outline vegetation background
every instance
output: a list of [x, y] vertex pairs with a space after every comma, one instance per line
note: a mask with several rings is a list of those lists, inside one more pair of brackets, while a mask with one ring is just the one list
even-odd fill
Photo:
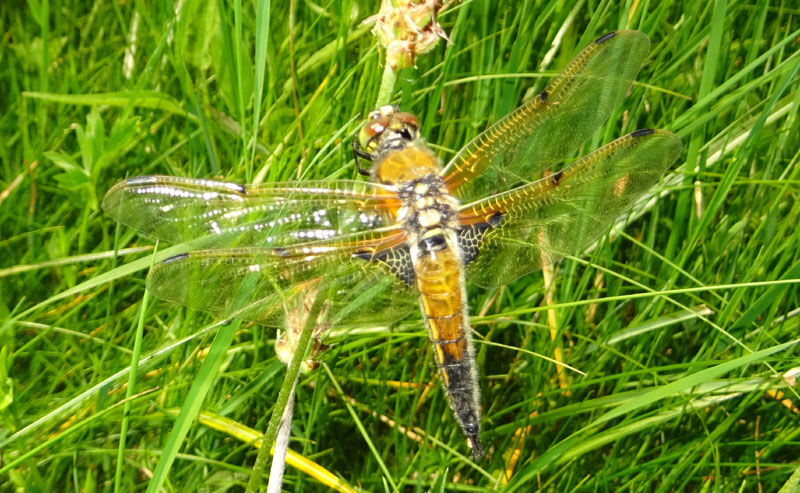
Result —
[[[663, 127], [682, 137], [686, 152], [655, 192], [660, 197], [649, 210], [588, 254], [559, 264], [553, 287], [554, 324], [548, 324], [542, 274], [531, 274], [499, 290], [469, 289], [481, 377], [487, 459], [474, 465], [435, 374], [426, 332], [418, 314], [393, 327], [331, 336], [320, 368], [300, 379], [290, 448], [310, 461], [305, 470], [288, 467], [283, 488], [293, 491], [326, 491], [318, 476], [326, 469], [339, 478], [339, 489], [426, 491], [530, 490], [567, 491], [797, 491], [800, 397], [797, 390], [800, 289], [798, 74], [800, 67], [800, 9], [795, 1], [513, 1], [472, 0], [454, 4], [438, 17], [451, 42], [442, 42], [398, 78], [396, 103], [420, 116], [424, 133], [445, 160], [473, 136], [536, 92], [585, 45], [602, 33], [621, 28], [640, 29], [651, 37], [651, 54], [627, 100], [580, 153], [640, 127]], [[0, 418], [0, 491], [140, 491], [244, 491], [256, 452], [247, 430], [264, 432], [286, 370], [272, 352], [273, 332], [247, 323], [221, 329], [211, 317], [145, 297], [144, 280], [155, 243], [105, 216], [98, 204], [109, 187], [128, 176], [157, 173], [246, 181], [357, 177], [349, 146], [350, 137], [375, 102], [383, 68], [383, 56], [364, 21], [378, 10], [378, 0], [303, 2], [34, 0], [8, 3], [0, 10]], [[572, 370], [559, 375], [550, 359], [559, 346]], [[225, 329], [233, 339], [221, 352], [208, 349]], [[136, 360], [144, 360], [133, 386], [127, 384]]]

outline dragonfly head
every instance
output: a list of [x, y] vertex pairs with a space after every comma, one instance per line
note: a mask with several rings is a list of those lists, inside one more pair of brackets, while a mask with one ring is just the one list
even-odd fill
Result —
[[389, 150], [396, 150], [404, 148], [408, 143], [417, 139], [419, 135], [419, 121], [415, 116], [409, 113], [397, 111], [397, 107], [390, 105], [386, 105], [375, 111], [371, 112], [366, 123], [362, 128], [359, 135], [359, 142], [361, 149], [374, 157]]

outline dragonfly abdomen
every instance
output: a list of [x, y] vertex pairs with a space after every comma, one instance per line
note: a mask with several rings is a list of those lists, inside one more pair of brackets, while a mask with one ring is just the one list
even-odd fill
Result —
[[475, 458], [481, 457], [483, 453], [479, 438], [480, 420], [479, 395], [476, 368], [471, 340], [466, 297], [464, 269], [456, 230], [440, 228], [410, 247], [415, 273], [416, 286], [420, 295], [420, 305], [434, 348], [436, 363], [454, 413], [469, 439]]

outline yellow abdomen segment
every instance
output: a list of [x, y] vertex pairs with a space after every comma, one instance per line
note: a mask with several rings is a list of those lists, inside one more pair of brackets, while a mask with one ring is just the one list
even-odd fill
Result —
[[[445, 249], [421, 258], [416, 262], [415, 271], [423, 314], [427, 320], [431, 338], [435, 345], [437, 362], [441, 368], [443, 364], [462, 361], [467, 353], [465, 334], [467, 326], [465, 322], [464, 302], [462, 298], [461, 273], [461, 266], [452, 249]], [[443, 372], [443, 377], [447, 386], [447, 373]]]

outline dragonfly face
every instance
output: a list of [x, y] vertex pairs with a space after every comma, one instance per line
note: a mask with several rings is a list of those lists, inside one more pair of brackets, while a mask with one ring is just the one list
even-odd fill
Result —
[[147, 287], [155, 296], [227, 318], [237, 317], [280, 328], [287, 324], [286, 315], [307, 304], [308, 293], [323, 290], [328, 295], [320, 324], [330, 327], [371, 326], [394, 323], [419, 306], [429, 329], [437, 365], [455, 415], [469, 439], [475, 459], [483, 454], [479, 438], [480, 409], [466, 298], [466, 280], [485, 287], [500, 286], [591, 244], [634, 202], [650, 188], [681, 153], [681, 142], [664, 130], [639, 129], [565, 166], [562, 162], [602, 124], [623, 98], [646, 56], [650, 43], [645, 35], [631, 30], [606, 34], [584, 49], [541, 93], [473, 139], [445, 167], [420, 137], [417, 118], [388, 106], [373, 113], [359, 135], [357, 155], [372, 162], [371, 181], [327, 180], [247, 185], [165, 176], [134, 177], [111, 188], [102, 207], [121, 223], [166, 241], [191, 242], [198, 249], [158, 264], [148, 275]]
[[406, 144], [419, 138], [419, 123], [417, 118], [410, 113], [400, 112], [393, 106], [386, 106], [378, 110], [371, 112], [366, 123], [362, 128], [359, 135], [359, 144], [373, 159], [377, 153], [383, 154], [393, 149], [403, 149]]

